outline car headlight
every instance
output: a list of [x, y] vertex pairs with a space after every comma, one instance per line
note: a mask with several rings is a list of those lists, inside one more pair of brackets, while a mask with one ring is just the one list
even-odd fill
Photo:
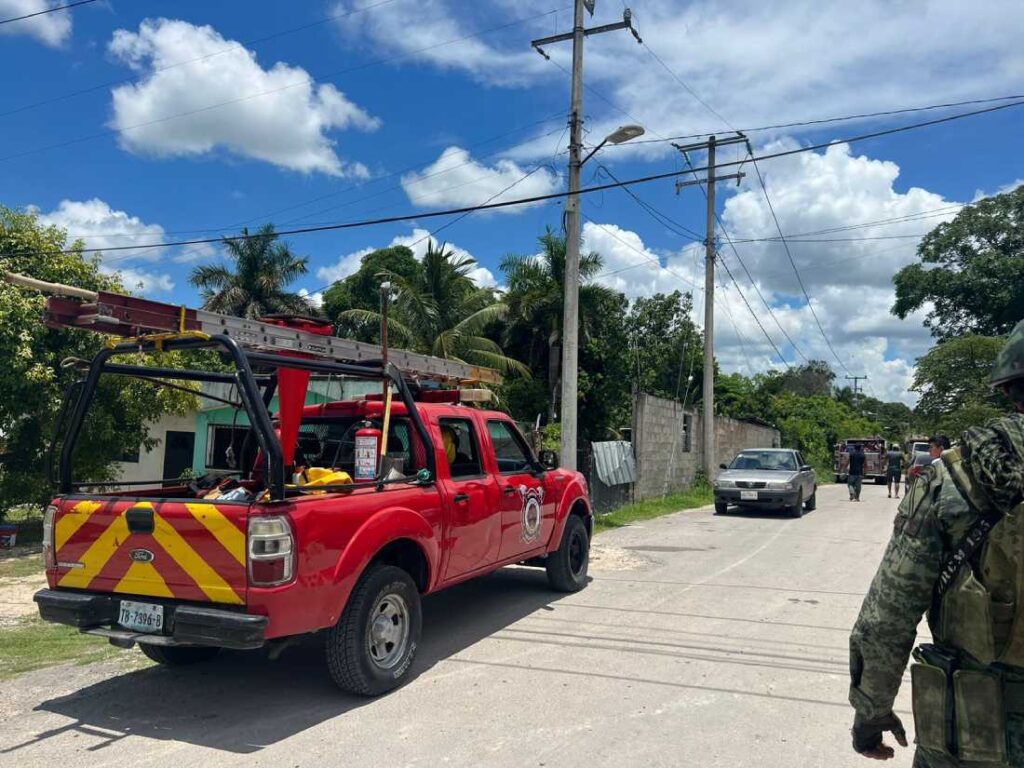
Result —
[[793, 482], [789, 481], [770, 481], [767, 485], [768, 488], [780, 490], [792, 490], [794, 486]]
[[714, 480], [714, 487], [721, 488], [735, 488], [735, 481], [726, 479], [722, 479], [720, 480]]

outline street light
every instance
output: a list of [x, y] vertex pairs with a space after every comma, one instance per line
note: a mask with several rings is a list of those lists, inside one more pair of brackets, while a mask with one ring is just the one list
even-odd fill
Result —
[[[565, 213], [566, 247], [562, 335], [561, 430], [560, 456], [562, 466], [576, 470], [578, 386], [579, 265], [581, 232], [579, 199], [580, 169], [585, 162], [607, 143], [619, 144], [642, 135], [645, 129], [637, 125], [622, 126], [607, 136], [581, 161], [578, 156], [581, 145], [581, 120], [577, 117], [581, 110], [580, 78], [574, 77], [572, 134], [570, 139], [569, 192]], [[580, 40], [574, 42], [574, 72], [579, 74], [582, 66], [582, 26], [577, 26], [576, 33]], [[581, 25], [581, 9], [577, 4], [576, 22]]]
[[620, 127], [607, 136], [595, 147], [590, 152], [580, 163], [581, 166], [606, 144], [610, 143], [618, 145], [627, 142], [644, 134], [646, 129], [639, 125], [631, 124]]

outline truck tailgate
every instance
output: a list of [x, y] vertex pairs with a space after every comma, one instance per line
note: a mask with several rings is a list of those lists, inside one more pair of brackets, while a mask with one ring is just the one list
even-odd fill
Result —
[[60, 499], [55, 521], [54, 538], [56, 571], [49, 574], [51, 586], [213, 603], [244, 604], [246, 597], [246, 531], [248, 508], [245, 504], [217, 504], [199, 501], [143, 501], [113, 498], [97, 499]]

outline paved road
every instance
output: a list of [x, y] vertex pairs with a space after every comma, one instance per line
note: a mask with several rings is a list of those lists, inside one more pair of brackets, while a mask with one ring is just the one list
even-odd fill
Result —
[[[315, 647], [294, 648], [274, 664], [241, 653], [228, 656], [219, 664], [177, 673], [154, 667], [132, 669], [125, 661], [40, 671], [0, 685], [0, 766], [265, 766], [730, 766], [868, 766], [848, 748], [847, 635], [889, 533], [895, 508], [882, 487], [866, 486], [862, 504], [846, 502], [844, 488], [821, 489], [818, 510], [798, 520], [734, 513], [721, 518], [705, 508], [600, 535], [593, 582], [582, 593], [558, 599], [546, 590], [542, 572], [513, 568], [428, 599], [418, 677], [402, 690], [376, 701], [359, 700], [338, 694], [325, 679]], [[910, 726], [906, 690], [897, 707]], [[909, 749], [889, 766], [910, 766]]]

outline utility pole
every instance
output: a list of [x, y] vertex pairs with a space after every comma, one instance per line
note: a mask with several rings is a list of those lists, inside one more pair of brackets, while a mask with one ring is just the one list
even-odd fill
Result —
[[550, 58], [541, 46], [572, 39], [573, 46], [572, 61], [569, 160], [569, 193], [565, 209], [566, 255], [563, 309], [561, 371], [561, 431], [560, 464], [569, 469], [576, 469], [578, 388], [579, 260], [581, 232], [579, 198], [583, 116], [582, 110], [583, 86], [583, 43], [586, 36], [628, 28], [639, 42], [640, 37], [632, 26], [630, 9], [625, 10], [622, 22], [584, 29], [584, 10], [593, 15], [596, 0], [574, 0], [574, 31], [531, 41], [531, 45], [545, 58]]
[[715, 236], [716, 212], [716, 182], [734, 179], [738, 182], [745, 174], [737, 173], [721, 176], [716, 176], [716, 146], [745, 142], [745, 137], [741, 135], [721, 140], [712, 135], [705, 142], [683, 146], [677, 144], [673, 145], [685, 155], [691, 150], [706, 149], [708, 155], [706, 180], [681, 181], [676, 184], [677, 193], [686, 186], [706, 184], [705, 297], [702, 401], [703, 405], [702, 432], [702, 466], [709, 481], [715, 475], [714, 370], [714, 277], [716, 246]]
[[853, 403], [857, 403], [859, 393], [862, 391], [858, 385], [858, 381], [868, 379], [868, 375], [853, 376], [847, 375], [844, 379], [853, 381], [852, 389], [853, 391]]

